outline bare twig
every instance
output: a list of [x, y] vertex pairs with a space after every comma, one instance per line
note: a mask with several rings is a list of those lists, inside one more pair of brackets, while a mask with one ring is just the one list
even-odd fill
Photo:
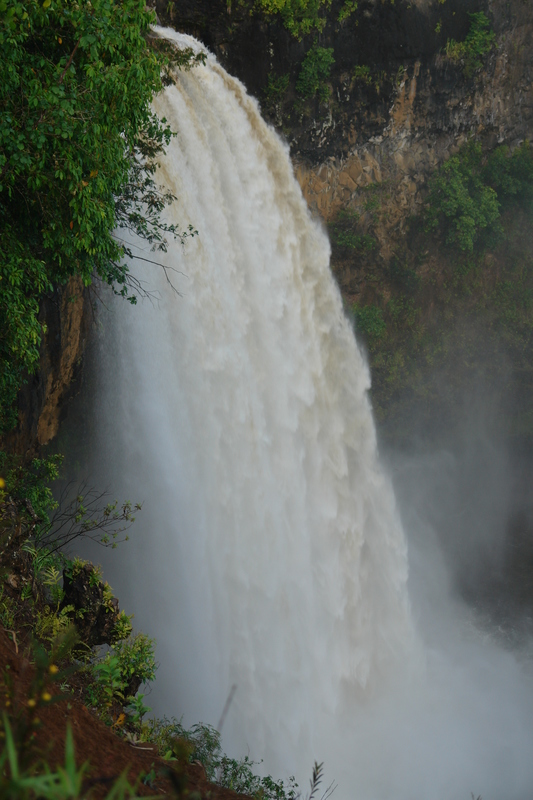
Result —
[[81, 40], [80, 38], [76, 44], [59, 79], [59, 84], [61, 84], [62, 83], [66, 73], [72, 62], [77, 50]]

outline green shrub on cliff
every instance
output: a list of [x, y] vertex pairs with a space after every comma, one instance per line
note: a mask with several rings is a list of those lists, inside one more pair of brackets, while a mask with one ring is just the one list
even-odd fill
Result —
[[[332, 4], [332, 0], [241, 0], [241, 4], [247, 5], [268, 19], [275, 16], [279, 15], [285, 28], [296, 38], [300, 39], [305, 35], [315, 30], [322, 31], [326, 23], [326, 15]], [[357, 10], [358, 0], [344, 0], [338, 15], [338, 21], [342, 23], [353, 13]]]
[[484, 156], [480, 143], [470, 143], [445, 163], [429, 181], [430, 190], [426, 206], [426, 225], [428, 230], [439, 230], [444, 236], [446, 242], [466, 252], [472, 252], [485, 233], [497, 238], [501, 233], [500, 218], [500, 206], [516, 202], [530, 203], [533, 197], [533, 154], [527, 142], [510, 154], [507, 147], [496, 148], [490, 155]]
[[314, 98], [317, 94], [322, 101], [326, 100], [329, 94], [329, 89], [327, 83], [334, 60], [333, 53], [333, 48], [324, 48], [315, 43], [307, 53], [304, 59], [296, 84], [296, 91], [303, 97], [307, 99]]
[[165, 234], [176, 234], [174, 227], [162, 224], [159, 213], [173, 196], [159, 192], [153, 180], [155, 158], [172, 136], [168, 126], [156, 118], [149, 105], [154, 94], [163, 87], [162, 74], [170, 56], [162, 43], [157, 50], [148, 46], [146, 37], [154, 17], [142, 0], [43, 0], [0, 0], [0, 60], [3, 68], [0, 89], [0, 230], [2, 241], [0, 265], [0, 431], [10, 428], [16, 420], [12, 405], [25, 374], [36, 367], [43, 328], [38, 316], [40, 298], [56, 284], [65, 283], [71, 275], [79, 275], [87, 286], [95, 275], [123, 295], [128, 294], [129, 274], [123, 257], [129, 251], [115, 231], [120, 228], [130, 228], [156, 246], [165, 247]]
[[462, 64], [465, 75], [470, 77], [483, 66], [483, 58], [493, 47], [495, 40], [495, 34], [490, 28], [490, 23], [484, 12], [470, 13], [471, 26], [464, 42], [458, 42], [449, 39], [446, 46], [446, 54], [452, 61]]
[[482, 151], [479, 143], [471, 143], [459, 153], [448, 160], [429, 181], [430, 192], [427, 203], [426, 217], [428, 230], [442, 230], [447, 244], [454, 244], [464, 251], [472, 251], [482, 231], [495, 223], [499, 216], [499, 203], [496, 191], [484, 181], [482, 171]]

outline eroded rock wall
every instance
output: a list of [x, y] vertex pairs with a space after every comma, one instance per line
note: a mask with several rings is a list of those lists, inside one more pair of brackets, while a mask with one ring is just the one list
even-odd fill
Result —
[[[343, 208], [356, 210], [362, 218], [361, 230], [365, 230], [364, 190], [373, 184], [386, 184], [388, 188], [380, 224], [375, 229], [382, 256], [387, 259], [405, 230], [406, 219], [421, 210], [428, 176], [470, 137], [479, 137], [487, 148], [503, 143], [513, 146], [532, 136], [533, 106], [533, 4], [515, 0], [360, 0], [357, 12], [342, 23], [337, 22], [341, 1], [334, 0], [325, 30], [296, 41], [277, 22], [266, 23], [242, 10], [237, 3], [184, 0], [170, 4], [157, 0], [157, 10], [162, 22], [200, 37], [229, 70], [241, 78], [290, 144], [296, 172], [309, 205], [328, 222]], [[496, 44], [481, 71], [470, 77], [444, 54], [448, 39], [465, 40], [471, 21], [469, 14], [481, 11], [486, 13], [496, 34]], [[312, 42], [334, 49], [335, 64], [331, 72], [329, 101], [301, 104], [294, 86], [305, 54]], [[289, 76], [290, 82], [285, 94], [273, 100], [268, 91], [268, 77]]]
[[20, 455], [35, 455], [56, 436], [62, 419], [65, 415], [68, 401], [78, 389], [85, 345], [92, 320], [91, 307], [88, 292], [79, 278], [71, 278], [65, 286], [56, 288], [53, 294], [43, 300], [39, 317], [46, 326], [46, 332], [42, 339], [39, 368], [23, 388], [18, 397], [19, 415], [17, 428], [0, 441], [1, 447]]
[[484, 69], [468, 79], [461, 68], [441, 53], [405, 60], [380, 132], [367, 137], [357, 136], [347, 117], [343, 118], [341, 139], [347, 138], [351, 145], [348, 152], [316, 160], [295, 154], [296, 172], [309, 205], [328, 221], [345, 207], [361, 212], [365, 189], [372, 184], [388, 184], [380, 224], [375, 229], [383, 258], [388, 258], [398, 238], [404, 235], [408, 217], [420, 212], [425, 198], [427, 181], [436, 168], [470, 138], [476, 136], [488, 148], [505, 143], [512, 148], [533, 136], [533, 6], [516, 1], [512, 3], [492, 2], [491, 8], [497, 40]]

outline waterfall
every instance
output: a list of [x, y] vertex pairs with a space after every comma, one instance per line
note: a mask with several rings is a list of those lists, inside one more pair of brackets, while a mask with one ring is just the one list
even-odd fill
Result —
[[[182, 73], [155, 102], [155, 109], [177, 133], [161, 163], [157, 178], [179, 198], [168, 210], [168, 221], [182, 227], [191, 222], [200, 235], [155, 257], [140, 240], [131, 243], [139, 257], [162, 259], [167, 271], [139, 260], [134, 272], [152, 295], [133, 308], [119, 299], [102, 311], [97, 356], [95, 467], [116, 491], [145, 502], [130, 541], [106, 567], [106, 575], [140, 628], [157, 638], [160, 669], [149, 703], [158, 712], [216, 724], [232, 685], [238, 687], [224, 725], [224, 743], [235, 754], [263, 758], [268, 770], [296, 771], [305, 778], [316, 758], [349, 775], [339, 798], [351, 797], [354, 776], [363, 772], [370, 789], [359, 798], [412, 797], [398, 782], [394, 737], [401, 737], [389, 719], [413, 720], [397, 684], [406, 664], [418, 663], [420, 650], [411, 619], [407, 588], [407, 548], [391, 485], [380, 464], [369, 396], [369, 372], [329, 269], [330, 245], [320, 223], [311, 217], [293, 174], [288, 148], [262, 119], [256, 101], [208, 55], [206, 64]], [[393, 712], [383, 718], [379, 709], [387, 690], [396, 698]], [[171, 31], [162, 33], [182, 45], [199, 46], [194, 40]], [[436, 698], [424, 724], [431, 731]], [[382, 747], [387, 769], [374, 757]], [[405, 769], [413, 769], [418, 755], [409, 756]], [[432, 787], [435, 771], [420, 785]]]

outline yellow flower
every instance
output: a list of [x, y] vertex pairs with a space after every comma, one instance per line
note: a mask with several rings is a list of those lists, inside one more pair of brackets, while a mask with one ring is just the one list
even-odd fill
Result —
[[59, 667], [56, 665], [54, 664], [52, 664], [49, 666], [49, 670], [50, 674], [55, 675], [59, 671]]
[[36, 706], [36, 700], [32, 698], [31, 697], [28, 701], [28, 707], [32, 708]]
[[51, 694], [48, 692], [46, 691], [42, 693], [41, 697], [44, 702], [49, 702], [52, 698]]
[[0, 490], [4, 489], [6, 484], [4, 479], [1, 476], [0, 478]]

